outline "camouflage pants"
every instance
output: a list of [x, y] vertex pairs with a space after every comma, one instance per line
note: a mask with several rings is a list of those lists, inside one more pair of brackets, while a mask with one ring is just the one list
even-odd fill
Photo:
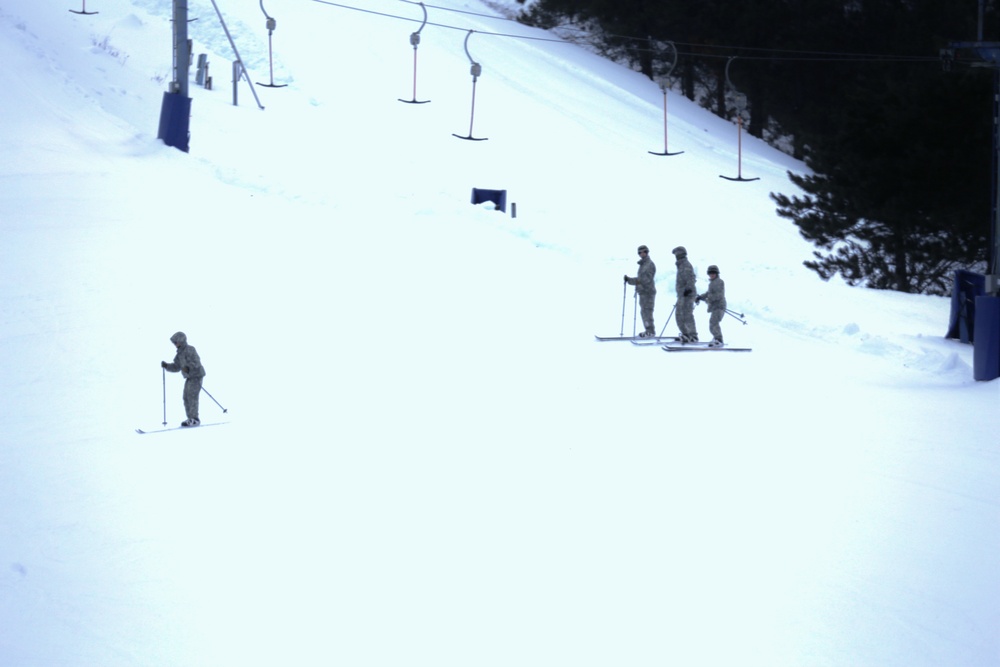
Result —
[[725, 310], [722, 309], [711, 310], [710, 315], [709, 328], [713, 338], [723, 341], [723, 337], [720, 323], [725, 315]]
[[640, 314], [646, 333], [655, 333], [655, 326], [653, 316], [655, 297], [655, 293], [651, 294], [639, 294]]
[[189, 419], [199, 419], [199, 399], [203, 381], [203, 378], [187, 378], [185, 382], [183, 393], [183, 402], [186, 414]]
[[694, 296], [688, 297], [682, 296], [678, 298], [676, 306], [676, 318], [679, 330], [682, 335], [698, 336], [693, 312], [694, 310]]

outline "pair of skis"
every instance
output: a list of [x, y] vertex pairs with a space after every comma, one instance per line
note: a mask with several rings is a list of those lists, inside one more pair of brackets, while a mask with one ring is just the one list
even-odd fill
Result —
[[194, 430], [205, 427], [227, 424], [229, 422], [216, 422], [214, 423], [203, 423], [196, 426], [186, 426], [166, 427], [162, 428], [145, 430], [136, 428], [135, 430], [137, 434], [146, 434], [159, 433], [178, 430]]
[[644, 347], [654, 345], [658, 345], [664, 350], [669, 352], [688, 351], [719, 352], [750, 352], [753, 348], [739, 347], [731, 347], [726, 345], [718, 346], [710, 346], [707, 342], [681, 343], [679, 336], [594, 336], [598, 342], [628, 341], [635, 345]]
[[596, 340], [600, 342], [614, 342], [612, 341], [632, 342], [636, 344], [651, 344], [667, 342], [668, 341], [675, 342], [681, 340], [676, 336], [627, 336], [621, 335], [619, 336], [595, 336]]
[[668, 352], [678, 352], [682, 351], [697, 352], [747, 352], [752, 351], [752, 348], [740, 347], [732, 347], [725, 345], [711, 346], [707, 343], [701, 344], [693, 344], [689, 343], [682, 345], [662, 345], [662, 349]]
[[753, 348], [737, 347], [731, 347], [725, 344], [719, 345], [712, 345], [708, 342], [692, 342], [682, 343], [679, 338], [675, 338], [676, 342], [672, 344], [668, 343], [660, 346], [664, 350], [670, 352], [688, 351], [695, 352], [749, 352]]

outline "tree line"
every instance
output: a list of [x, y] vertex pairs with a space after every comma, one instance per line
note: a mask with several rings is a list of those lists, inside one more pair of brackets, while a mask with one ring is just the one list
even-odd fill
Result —
[[[778, 214], [797, 225], [801, 234], [816, 246], [813, 259], [803, 262], [825, 279], [839, 273], [848, 284], [910, 292], [949, 294], [954, 269], [985, 270], [989, 252], [992, 191], [994, 68], [972, 66], [969, 60], [946, 61], [941, 54], [950, 43], [1000, 35], [997, 0], [625, 0], [534, 0], [520, 12], [519, 21], [548, 29], [558, 28], [660, 82], [669, 72], [670, 86], [725, 118], [741, 112], [748, 131], [804, 161], [813, 173], [788, 175], [804, 194], [792, 196], [772, 192]], [[734, 102], [734, 87], [747, 98], [742, 112]]]

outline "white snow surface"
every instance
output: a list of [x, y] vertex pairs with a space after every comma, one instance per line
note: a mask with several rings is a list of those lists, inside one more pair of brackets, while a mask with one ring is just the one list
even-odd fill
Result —
[[[84, 17], [75, 1], [7, 0], [0, 5], [0, 183], [0, 342], [4, 348], [0, 449], [0, 664], [7, 666], [554, 666], [997, 665], [1000, 661], [1000, 383], [972, 380], [973, 347], [946, 339], [949, 299], [852, 288], [803, 268], [813, 249], [776, 211], [769, 192], [795, 192], [785, 173], [805, 166], [744, 134], [741, 184], [722, 179], [738, 170], [737, 127], [670, 93], [669, 158], [649, 155], [664, 148], [663, 95], [644, 77], [534, 29], [490, 16], [515, 1], [436, 0], [417, 52], [417, 98], [432, 102], [413, 106], [413, 33], [420, 25], [420, 6], [395, 0], [337, 3], [271, 0], [275, 88], [258, 87], [259, 110], [245, 81], [232, 104], [231, 48], [210, 1], [189, 0], [194, 53], [208, 53], [213, 90], [192, 84], [191, 149], [187, 155], [156, 140], [161, 100], [171, 77], [170, 2], [90, 0]], [[632, 331], [634, 301], [621, 276], [635, 273], [637, 245], [647, 244], [658, 267], [658, 329], [673, 303], [673, 246], [686, 245], [704, 290], [708, 264], [720, 265], [730, 305], [747, 319], [723, 321], [727, 341], [753, 353], [673, 354], [593, 337]], [[181, 377], [160, 372], [174, 331], [185, 330], [208, 372], [201, 402], [201, 420], [225, 426], [143, 435], [133, 430], [182, 421]], [[269, 82], [268, 35], [259, 2], [217, 2], [254, 82]], [[517, 217], [469, 203], [473, 188], [506, 189]], [[474, 90], [464, 39], [483, 71]], [[707, 312], [697, 310], [699, 332], [707, 338]]]

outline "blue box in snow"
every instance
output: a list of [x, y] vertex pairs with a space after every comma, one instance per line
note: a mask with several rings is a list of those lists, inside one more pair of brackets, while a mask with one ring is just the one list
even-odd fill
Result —
[[978, 381], [988, 381], [1000, 377], [1000, 297], [994, 296], [978, 296], [975, 301], [975, 334], [973, 363], [974, 379]]
[[965, 343], [973, 343], [976, 335], [974, 328], [976, 309], [975, 302], [977, 297], [985, 295], [985, 275], [965, 270], [957, 270], [955, 274], [951, 304], [951, 310], [948, 333], [945, 338], [956, 338]]
[[497, 209], [506, 213], [506, 202], [507, 190], [497, 190], [474, 188], [472, 190], [472, 204], [480, 204], [490, 200], [495, 204]]
[[191, 102], [191, 98], [177, 93], [165, 92], [162, 103], [158, 134], [157, 138], [163, 140], [166, 145], [177, 148], [185, 152], [189, 152], [189, 129]]

